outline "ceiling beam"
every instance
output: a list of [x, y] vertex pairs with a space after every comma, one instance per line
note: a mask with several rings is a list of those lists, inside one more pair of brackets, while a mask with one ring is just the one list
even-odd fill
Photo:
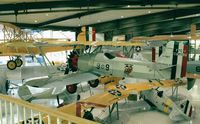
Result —
[[55, 30], [70, 31], [76, 32], [79, 30], [75, 27], [63, 26], [51, 26], [37, 27], [37, 25], [35, 24], [19, 23], [7, 22], [13, 24], [21, 28], [26, 28], [36, 30]]
[[143, 6], [145, 7], [141, 6], [139, 7], [128, 7], [124, 8], [120, 7], [109, 7], [93, 8], [69, 8], [57, 9], [51, 10], [53, 9], [41, 10], [36, 10], [32, 11], [34, 10], [28, 11], [29, 10], [25, 11], [19, 11], [16, 13], [17, 12], [12, 11], [10, 12], [4, 11], [0, 13], [0, 16], [12, 15], [16, 15], [17, 14], [17, 15], [30, 14], [46, 13], [64, 12], [77, 12], [92, 11], [101, 11], [105, 10], [103, 11], [114, 10], [143, 10], [148, 9], [155, 10], [159, 9], [160, 10], [165, 9], [163, 10], [169, 9], [167, 10], [181, 8], [187, 8], [185, 7], [180, 7], [176, 6], [172, 7], [171, 6], [167, 7], [168, 6], [164, 7], [158, 7], [150, 6], [152, 7]]
[[80, 18], [80, 17], [89, 15], [99, 13], [104, 11], [86, 11], [88, 12], [84, 12], [75, 14], [62, 17], [61, 17], [54, 19], [39, 23], [36, 25], [39, 27], [47, 25], [54, 23], [55, 23], [68, 20], [71, 19]]
[[7, 4], [0, 4], [0, 11], [6, 11], [19, 10], [40, 9], [44, 9], [70, 7], [89, 7], [87, 6], [96, 7], [104, 7], [117, 6], [136, 5], [143, 5], [141, 6], [150, 5], [157, 5], [166, 4], [170, 5], [189, 4], [196, 4], [200, 3], [200, 1], [198, 0], [118, 0], [117, 2], [113, 0], [66, 0], [68, 1], [61, 0], [59, 1], [53, 1], [27, 2], [23, 2]]
[[[131, 34], [137, 35], [137, 36], [141, 34], [146, 35], [160, 34], [159, 30], [165, 30], [165, 32], [176, 32], [178, 30], [183, 30], [187, 31], [189, 29], [190, 31], [190, 25], [193, 24], [200, 24], [200, 19], [199, 19], [200, 17], [192, 17], [190, 18], [180, 19], [174, 20], [170, 20], [156, 23], [140, 25], [141, 26], [127, 27], [129, 28], [120, 29], [116, 30], [118, 29], [112, 31], [113, 35]], [[157, 31], [159, 32], [154, 32]]]
[[111, 31], [117, 29], [122, 29], [124, 28], [137, 26], [146, 24], [157, 23], [161, 21], [167, 20], [172, 19], [170, 20], [176, 19], [176, 18], [200, 13], [200, 6], [196, 6], [198, 7], [194, 7], [185, 9], [179, 9], [167, 11], [145, 15], [134, 17], [130, 17], [125, 19], [111, 20], [113, 21], [104, 22], [96, 24], [88, 25], [94, 27], [96, 27], [95, 28], [97, 32], [106, 32]]

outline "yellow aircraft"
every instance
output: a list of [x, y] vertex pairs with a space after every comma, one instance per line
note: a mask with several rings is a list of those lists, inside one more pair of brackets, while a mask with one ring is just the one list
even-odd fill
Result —
[[[144, 95], [141, 97], [145, 97], [143, 96], [148, 94], [144, 92], [146, 91], [154, 98], [150, 100], [155, 103], [156, 103], [156, 107], [160, 110], [166, 113], [171, 113], [175, 111], [179, 111], [178, 112], [178, 115], [172, 115], [174, 116], [169, 118], [176, 120], [176, 116], [180, 115], [184, 117], [181, 119], [190, 119], [190, 116], [183, 113], [182, 110], [180, 113], [179, 109], [175, 103], [169, 98], [165, 96], [162, 92], [157, 90], [158, 87], [166, 88], [170, 87], [175, 86], [185, 85], [186, 83], [185, 82], [181, 82], [177, 83], [176, 81], [172, 80], [157, 81], [151, 82], [144, 82], [132, 84], [128, 84], [122, 85], [118, 84], [121, 78], [110, 76], [112, 77], [102, 77], [100, 80], [101, 83], [104, 83], [107, 91], [103, 93], [94, 95], [88, 98], [81, 100], [76, 103], [72, 103], [67, 105], [61, 105], [58, 107], [58, 111], [64, 112], [73, 115], [81, 117], [92, 120], [94, 120], [93, 115], [87, 111], [88, 109], [93, 108], [105, 108], [117, 103], [117, 102], [126, 98], [134, 91], [138, 93], [139, 94]], [[42, 122], [43, 124], [47, 124], [48, 122], [48, 116], [44, 114], [43, 116], [42, 114]], [[56, 123], [56, 118], [52, 117], [51, 118], [51, 123]], [[39, 117], [35, 116], [34, 121], [39, 121]], [[157, 94], [157, 93], [163, 95], [161, 99]], [[63, 124], [67, 124], [69, 122], [62, 122]], [[27, 122], [31, 121], [31, 119], [28, 119]], [[146, 100], [148, 99], [147, 97]]]
[[23, 63], [23, 62], [20, 58], [19, 60], [19, 56], [26, 54], [34, 55], [39, 54], [40, 54], [46, 58], [45, 53], [50, 52], [65, 51], [69, 50], [78, 49], [84, 47], [88, 45], [89, 46], [141, 46], [145, 44], [141, 43], [136, 43], [116, 42], [99, 41], [98, 42], [90, 41], [85, 42], [86, 40], [85, 36], [86, 34], [84, 29], [83, 27], [82, 31], [78, 37], [78, 41], [74, 42], [69, 41], [66, 39], [67, 40], [61, 39], [34, 39], [30, 38], [25, 39], [24, 36], [25, 33], [18, 28], [10, 24], [4, 23], [4, 25], [9, 25], [14, 31], [7, 33], [5, 33], [5, 37], [8, 37], [7, 34], [12, 34], [13, 36], [6, 39], [1, 43], [0, 44], [0, 56], [16, 56], [18, 57], [14, 60], [12, 60], [8, 61], [7, 65], [8, 69], [13, 70], [17, 67], [20, 67]]

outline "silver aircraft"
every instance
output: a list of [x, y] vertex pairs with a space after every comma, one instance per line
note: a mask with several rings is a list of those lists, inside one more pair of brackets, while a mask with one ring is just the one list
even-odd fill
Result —
[[[162, 54], [158, 57], [156, 62], [149, 62], [139, 61], [128, 58], [122, 58], [114, 56], [109, 53], [93, 53], [82, 55], [83, 56], [73, 55], [71, 58], [72, 63], [70, 67], [72, 71], [73, 70], [77, 71], [67, 75], [59, 75], [41, 78], [37, 79], [33, 79], [25, 82], [19, 89], [19, 94], [21, 98], [27, 100], [34, 99], [34, 95], [29, 91], [34, 88], [43, 88], [47, 89], [39, 93], [46, 97], [49, 96], [58, 96], [64, 92], [67, 92], [71, 94], [75, 93], [77, 90], [77, 84], [85, 81], [88, 82], [91, 87], [97, 87], [99, 83], [98, 78], [102, 76], [107, 76], [126, 77], [139, 78], [153, 80], [160, 80], [171, 79], [173, 80], [182, 78], [186, 75], [187, 59], [188, 47], [182, 42], [177, 42], [171, 41], [166, 44], [165, 50], [163, 50]], [[21, 92], [26, 86], [26, 91]]]

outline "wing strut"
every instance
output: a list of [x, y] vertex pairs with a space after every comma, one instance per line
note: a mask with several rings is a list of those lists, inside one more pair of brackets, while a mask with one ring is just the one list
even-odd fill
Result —
[[[44, 61], [45, 66], [49, 73], [50, 76], [51, 74], [56, 72], [56, 71], [52, 64], [49, 60], [48, 58], [43, 51], [42, 47], [38, 47]], [[51, 71], [49, 67], [47, 66], [47, 62], [45, 61], [45, 57], [46, 59], [50, 65], [54, 72], [50, 73]]]

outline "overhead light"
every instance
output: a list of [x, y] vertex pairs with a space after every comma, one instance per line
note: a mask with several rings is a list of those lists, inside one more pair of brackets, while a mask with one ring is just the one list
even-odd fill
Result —
[[121, 18], [124, 18], [124, 16], [121, 16]]
[[130, 6], [131, 5], [126, 6], [129, 8]]
[[149, 13], [151, 13], [150, 9], [148, 12]]
[[35, 20], [33, 21], [36, 23], [39, 21]]
[[196, 16], [199, 16], [199, 14], [196, 14]]
[[101, 22], [101, 20], [97, 20], [97, 22]]

